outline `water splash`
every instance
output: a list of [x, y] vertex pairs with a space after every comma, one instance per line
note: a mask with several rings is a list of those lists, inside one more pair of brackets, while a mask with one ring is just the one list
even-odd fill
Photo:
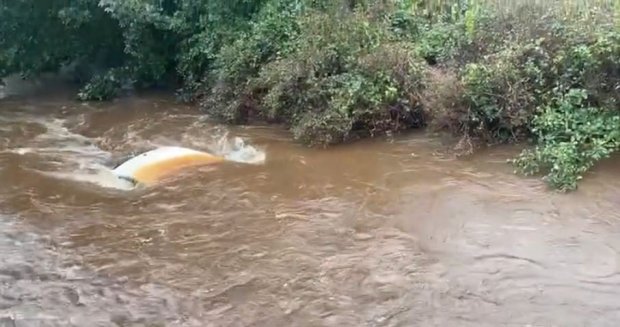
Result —
[[245, 141], [240, 137], [235, 137], [231, 139], [225, 134], [218, 143], [218, 147], [215, 153], [222, 156], [227, 159], [226, 160], [240, 163], [253, 164], [264, 164], [266, 156], [264, 151], [245, 143]]

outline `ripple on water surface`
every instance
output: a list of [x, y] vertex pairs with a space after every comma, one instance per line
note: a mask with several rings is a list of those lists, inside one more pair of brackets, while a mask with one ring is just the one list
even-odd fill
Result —
[[[306, 149], [289, 142], [287, 133], [271, 127], [223, 127], [210, 124], [199, 112], [156, 97], [126, 99], [97, 107], [54, 101], [0, 103], [15, 110], [0, 113], [0, 200], [7, 215], [0, 220], [0, 320], [7, 325], [11, 316], [24, 325], [65, 326], [140, 326], [158, 322], [167, 326], [613, 326], [620, 320], [620, 279], [617, 266], [620, 232], [617, 197], [620, 184], [614, 164], [596, 170], [575, 194], [563, 195], [550, 192], [537, 180], [517, 177], [503, 161], [516, 153], [515, 148], [496, 148], [473, 157], [457, 160], [442, 152], [438, 142], [418, 134], [390, 140], [367, 141], [327, 150]], [[157, 186], [134, 192], [96, 187], [96, 181], [74, 177], [114, 166], [135, 154], [160, 145], [178, 145], [223, 153], [233, 148], [235, 136], [266, 155], [258, 166], [235, 163], [187, 170]]]
[[[0, 305], [0, 326], [110, 326], [148, 324], [162, 324], [168, 326], [203, 326], [197, 319], [187, 315], [193, 306], [191, 298], [181, 297], [172, 290], [160, 285], [148, 283], [137, 287], [125, 278], [102, 278], [80, 267], [80, 262], [61, 253], [49, 238], [42, 238], [34, 234], [23, 231], [23, 227], [16, 223], [14, 217], [0, 216]], [[185, 312], [180, 311], [185, 306]]]

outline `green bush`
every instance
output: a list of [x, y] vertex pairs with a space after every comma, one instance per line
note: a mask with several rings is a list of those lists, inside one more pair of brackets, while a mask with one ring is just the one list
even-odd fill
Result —
[[[45, 72], [55, 72], [64, 66], [76, 63], [92, 67], [92, 71], [114, 70], [109, 73], [96, 74], [91, 82], [83, 87], [80, 98], [105, 100], [120, 92], [112, 87], [122, 87], [112, 77], [122, 70], [133, 87], [145, 88], [155, 86], [167, 86], [174, 87], [186, 83], [181, 93], [185, 95], [198, 89], [197, 85], [206, 71], [210, 69], [220, 47], [239, 33], [247, 29], [250, 22], [266, 1], [232, 0], [203, 1], [199, 0], [169, 0], [163, 1], [141, 0], [128, 1], [120, 0], [22, 0], [18, 1], [2, 1], [0, 9], [0, 78], [13, 74], [34, 75]], [[187, 99], [194, 98], [190, 94]]]
[[111, 69], [102, 74], [96, 75], [84, 86], [80, 90], [77, 98], [83, 101], [94, 100], [98, 101], [109, 100], [118, 96], [122, 88], [132, 84], [130, 78], [131, 74], [125, 69]]
[[97, 1], [87, 0], [63, 1], [59, 0], [39, 1], [32, 0], [28, 1], [1, 1], [0, 6], [0, 63], [0, 78], [15, 74], [19, 74], [28, 77], [35, 76], [39, 74], [57, 71], [61, 67], [77, 61], [100, 62], [114, 64], [120, 61], [123, 49], [121, 30], [109, 16], [97, 5]]
[[467, 122], [468, 126], [467, 130], [471, 135], [483, 136], [486, 142], [504, 142], [522, 139], [529, 131], [529, 124], [535, 113], [536, 107], [543, 99], [542, 95], [549, 86], [544, 71], [550, 56], [540, 44], [536, 42], [507, 48], [495, 56], [489, 57], [481, 62], [468, 64], [462, 71], [461, 80], [463, 86], [465, 102], [468, 108], [467, 115], [459, 119]]
[[221, 48], [215, 60], [213, 71], [207, 73], [206, 83], [202, 84], [200, 92], [205, 95], [202, 107], [215, 117], [228, 122], [246, 122], [250, 114], [251, 109], [255, 107], [254, 96], [247, 86], [251, 78], [256, 77], [263, 65], [286, 56], [290, 52], [299, 32], [297, 17], [304, 9], [303, 3], [294, 1], [275, 0], [267, 3], [257, 15], [257, 19], [251, 23], [248, 31], [239, 34], [236, 39]]
[[374, 135], [421, 125], [423, 121], [418, 92], [422, 89], [425, 69], [421, 60], [417, 60], [411, 44], [392, 40], [386, 24], [371, 19], [366, 11], [347, 12], [310, 10], [297, 17], [291, 16], [290, 25], [280, 21], [277, 28], [269, 28], [268, 41], [277, 37], [267, 49], [267, 56], [255, 46], [266, 38], [260, 29], [265, 27], [261, 23], [253, 35], [244, 38], [243, 47], [234, 44], [230, 49], [238, 49], [234, 53], [243, 54], [223, 67], [224, 77], [219, 80], [221, 84], [215, 87], [217, 102], [225, 104], [219, 106], [213, 101], [205, 102], [206, 109], [217, 116], [232, 121], [247, 121], [251, 118], [259, 118], [269, 121], [290, 124], [295, 139], [310, 145], [326, 145], [345, 142], [360, 136]]
[[[615, 18], [586, 10], [572, 12], [553, 8], [540, 11], [540, 6], [520, 6], [513, 15], [497, 9], [489, 14], [490, 7], [478, 10], [483, 16], [480, 20], [474, 19], [475, 24], [468, 24], [469, 10], [452, 21], [431, 24], [418, 43], [431, 50], [422, 53], [432, 53], [443, 66], [433, 74], [424, 98], [424, 103], [433, 118], [432, 126], [446, 129], [484, 144], [519, 141], [530, 139], [537, 143], [534, 149], [525, 151], [514, 162], [520, 172], [528, 174], [544, 172], [550, 186], [563, 190], [575, 189], [578, 180], [597, 161], [617, 150], [618, 116], [620, 100], [620, 33]], [[489, 42], [484, 47], [472, 46], [481, 40]], [[532, 20], [536, 13], [546, 15], [545, 19]], [[442, 43], [449, 45], [444, 48], [437, 46]], [[515, 13], [528, 13], [522, 17]]]
[[539, 115], [535, 117], [533, 130], [539, 143], [533, 150], [525, 150], [514, 162], [520, 172], [529, 175], [546, 172], [545, 180], [553, 187], [562, 190], [572, 190], [577, 187], [577, 183], [583, 176], [597, 161], [606, 158], [620, 147], [620, 112], [587, 106], [588, 95], [586, 90], [580, 89], [571, 89], [565, 94], [555, 99], [549, 104], [543, 107]]
[[608, 157], [613, 152], [618, 150], [620, 133], [620, 54], [620, 32], [603, 32], [595, 34], [592, 39], [559, 50], [553, 58], [553, 71], [558, 75], [552, 80], [553, 89], [549, 92], [551, 99], [543, 104], [534, 119], [532, 131], [538, 144], [534, 149], [524, 151], [518, 159], [514, 161], [519, 171], [528, 174], [547, 172], [546, 179], [552, 187], [564, 190], [573, 190], [586, 171], [598, 161]]

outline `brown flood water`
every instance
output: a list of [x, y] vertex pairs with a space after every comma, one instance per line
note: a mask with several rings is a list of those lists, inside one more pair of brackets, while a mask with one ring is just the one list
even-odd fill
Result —
[[[3, 99], [0, 106], [0, 326], [617, 326], [620, 316], [620, 277], [618, 266], [620, 243], [620, 174], [616, 159], [599, 166], [573, 194], [554, 194], [538, 180], [517, 177], [505, 160], [519, 151], [511, 147], [494, 148], [467, 159], [455, 159], [443, 152], [441, 143], [420, 133], [396, 138], [367, 141], [325, 150], [303, 148], [289, 141], [287, 133], [275, 127], [225, 127], [213, 125], [196, 111], [159, 96], [136, 97], [94, 106], [75, 103], [62, 95]], [[80, 179], [99, 165], [112, 167], [132, 155], [165, 143], [213, 151], [227, 132], [264, 151], [267, 161], [258, 165], [235, 163], [190, 170], [140, 192], [113, 190]]]

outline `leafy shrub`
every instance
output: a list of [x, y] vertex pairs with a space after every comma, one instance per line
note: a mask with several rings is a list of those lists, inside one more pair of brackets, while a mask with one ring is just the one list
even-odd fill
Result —
[[[3, 1], [0, 5], [0, 59], [0, 78], [16, 73], [28, 75], [57, 71], [65, 65], [82, 62], [97, 66], [94, 70], [124, 70], [133, 86], [143, 88], [162, 85], [171, 86], [186, 82], [188, 87], [184, 91], [195, 91], [201, 78], [210, 67], [219, 49], [227, 40], [244, 29], [266, 1], [230, 0], [201, 1], [197, 0], [156, 1], [146, 0], [126, 1], [122, 0], [24, 0], [20, 1]], [[116, 72], [98, 74], [83, 90], [81, 98], [106, 99], [120, 92], [110, 89], [118, 84], [112, 78]]]
[[545, 178], [552, 187], [564, 190], [574, 190], [577, 186], [577, 181], [582, 178], [583, 174], [599, 160], [606, 158], [613, 152], [618, 150], [620, 142], [620, 100], [618, 92], [620, 88], [620, 47], [618, 43], [620, 33], [604, 32], [596, 35], [594, 40], [575, 45], [559, 50], [553, 61], [553, 71], [557, 74], [553, 80], [552, 99], [544, 104], [534, 119], [532, 131], [538, 143], [534, 150], [525, 150], [515, 163], [520, 172], [531, 174], [548, 171]]
[[[425, 98], [425, 104], [435, 121], [434, 126], [447, 128], [452, 132], [475, 138], [480, 142], [489, 143], [517, 141], [529, 136], [531, 120], [536, 113], [536, 109], [544, 100], [547, 93], [552, 87], [549, 75], [550, 55], [540, 39], [530, 43], [507, 45], [503, 50], [496, 54], [485, 56], [480, 61], [467, 64], [457, 72], [442, 73], [428, 89]], [[446, 75], [451, 78], [441, 78]]]
[[256, 15], [262, 11], [264, 6], [277, 0], [268, 1], [264, 0], [254, 1], [243, 0], [227, 1], [201, 1], [194, 0], [180, 2], [179, 7], [173, 16], [171, 26], [182, 37], [177, 47], [176, 59], [177, 63], [176, 70], [182, 81], [182, 87], [177, 93], [183, 101], [193, 101], [201, 99], [205, 92], [205, 75], [208, 75], [219, 66], [217, 62], [223, 47], [225, 48], [245, 34], [252, 28], [252, 22], [256, 20]]
[[572, 190], [577, 187], [577, 183], [583, 176], [597, 161], [608, 157], [613, 152], [620, 148], [620, 112], [591, 107], [587, 106], [588, 94], [584, 89], [572, 89], [565, 94], [553, 100], [553, 102], [543, 107], [540, 114], [534, 118], [534, 124], [533, 131], [537, 137], [539, 144], [532, 150], [525, 150], [514, 162], [519, 171], [528, 175], [547, 172], [545, 179], [551, 186], [560, 190]]
[[0, 70], [0, 77], [5, 77], [12, 74], [19, 74], [27, 77], [58, 70], [61, 67], [77, 60], [116, 62], [122, 51], [121, 31], [111, 18], [97, 6], [97, 1], [87, 0], [79, 0], [65, 1], [57, 0], [41, 1], [31, 0], [29, 1], [3, 1], [0, 5]]
[[[542, 8], [535, 5], [526, 4], [515, 9], [513, 15], [491, 5], [477, 10], [475, 16], [467, 7], [464, 13], [423, 25], [417, 50], [427, 58], [434, 57], [442, 67], [434, 70], [424, 96], [424, 104], [433, 119], [432, 125], [463, 135], [465, 141], [473, 138], [482, 143], [517, 141], [531, 137], [537, 144], [534, 149], [525, 151], [514, 162], [520, 172], [529, 174], [543, 172], [550, 186], [563, 190], [574, 189], [582, 175], [597, 161], [617, 150], [618, 121], [620, 94], [620, 35], [613, 15], [600, 15], [595, 7], [570, 11], [565, 7]], [[475, 44], [482, 42], [487, 44], [483, 47]], [[530, 19], [542, 16], [546, 19]]]
[[78, 94], [78, 99], [83, 101], [94, 100], [100, 101], [104, 100], [108, 100], [118, 96], [121, 89], [131, 84], [130, 75], [127, 69], [111, 69], [102, 74], [97, 75], [91, 79], [91, 81], [81, 88]]
[[239, 34], [235, 40], [221, 48], [214, 62], [214, 70], [207, 73], [207, 82], [201, 86], [204, 91], [199, 91], [206, 95], [201, 107], [207, 109], [213, 116], [228, 122], [238, 122], [247, 121], [250, 109], [255, 106], [253, 102], [253, 94], [249, 93], [246, 85], [251, 78], [256, 77], [261, 67], [271, 61], [281, 58], [289, 53], [299, 32], [297, 17], [304, 9], [302, 3], [282, 0], [270, 1], [258, 14], [256, 21], [251, 22], [249, 31]]
[[[246, 121], [251, 117], [290, 124], [295, 139], [310, 145], [325, 145], [345, 142], [362, 135], [374, 135], [390, 131], [396, 131], [422, 124], [423, 118], [419, 101], [419, 95], [424, 77], [424, 65], [417, 58], [410, 44], [391, 40], [387, 27], [383, 22], [371, 20], [364, 11], [357, 11], [353, 14], [336, 11], [325, 12], [312, 10], [295, 19], [298, 25], [281, 29], [287, 37], [280, 39], [280, 52], [270, 51], [274, 55], [270, 57], [261, 56], [258, 60], [236, 62], [227, 66], [227, 70], [245, 68], [226, 75], [237, 83], [227, 89], [230, 101], [224, 106], [207, 108], [210, 112], [229, 120]], [[255, 37], [246, 37], [246, 44], [254, 44]], [[226, 90], [224, 86], [215, 86], [216, 91]], [[261, 55], [261, 51], [254, 51], [250, 54]], [[248, 76], [245, 84], [240, 76]]]
[[548, 59], [548, 55], [540, 45], [536, 43], [507, 49], [495, 56], [487, 59], [480, 63], [468, 64], [463, 71], [461, 79], [464, 89], [464, 95], [468, 108], [467, 117], [460, 118], [468, 123], [468, 133], [483, 136], [487, 142], [498, 141], [502, 142], [521, 139], [529, 130], [529, 120], [533, 117], [537, 104], [543, 100], [538, 94], [548, 87], [545, 77], [544, 68]]

